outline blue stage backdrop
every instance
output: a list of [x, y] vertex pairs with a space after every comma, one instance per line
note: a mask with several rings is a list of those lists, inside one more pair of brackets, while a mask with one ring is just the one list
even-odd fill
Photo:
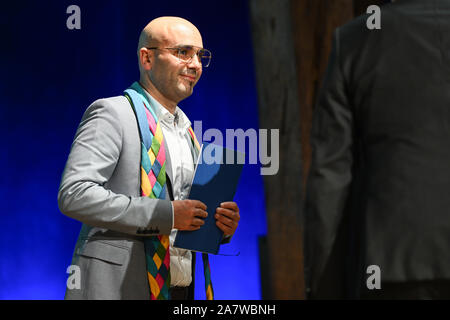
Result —
[[[81, 223], [65, 216], [58, 211], [57, 194], [60, 179], [76, 129], [84, 111], [90, 103], [100, 98], [118, 95], [138, 77], [136, 48], [140, 30], [153, 18], [164, 15], [182, 16], [193, 22], [203, 34], [204, 46], [212, 50], [213, 58], [210, 68], [206, 69], [192, 96], [180, 104], [191, 120], [203, 120], [203, 131], [209, 128], [219, 128], [224, 134], [226, 128], [258, 129], [258, 114], [248, 4], [244, 0], [210, 1], [87, 1], [73, 0], [69, 1], [12, 1], [2, 4], [0, 15], [0, 31], [3, 44], [0, 52], [1, 87], [1, 159], [0, 199], [2, 216], [0, 239], [0, 299], [63, 299], [67, 276], [66, 269], [70, 264], [73, 250]], [[260, 299], [261, 293], [257, 237], [266, 233], [266, 221], [262, 180], [259, 165], [245, 164], [236, 198], [241, 210], [241, 222], [232, 243], [221, 248], [223, 254], [241, 253], [237, 256], [213, 256], [211, 260], [212, 274], [217, 299]], [[81, 30], [70, 30], [66, 27], [67, 7], [74, 4], [81, 8]], [[196, 298], [204, 299], [202, 267], [197, 264]]]

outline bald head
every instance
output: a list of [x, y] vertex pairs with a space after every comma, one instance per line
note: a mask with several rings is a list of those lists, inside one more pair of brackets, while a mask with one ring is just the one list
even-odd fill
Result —
[[152, 20], [142, 31], [139, 39], [138, 50], [140, 77], [139, 83], [158, 101], [172, 113], [173, 113], [178, 102], [190, 96], [202, 73], [202, 64], [197, 53], [196, 59], [184, 60], [179, 58], [179, 49], [188, 47], [195, 48], [203, 48], [203, 44], [201, 35], [198, 29], [190, 22], [182, 18], [176, 17], [162, 17]]
[[143, 29], [140, 35], [137, 52], [139, 57], [139, 50], [143, 47], [173, 46], [182, 44], [183, 38], [194, 38], [197, 42], [202, 43], [201, 35], [199, 31], [192, 23], [185, 19], [178, 17], [172, 17], [168, 16], [166, 17], [160, 17], [153, 20]]

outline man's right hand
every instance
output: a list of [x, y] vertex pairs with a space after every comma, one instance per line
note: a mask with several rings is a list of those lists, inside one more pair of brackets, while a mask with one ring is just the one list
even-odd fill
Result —
[[172, 201], [174, 212], [174, 228], [181, 230], [186, 230], [191, 231], [198, 230], [204, 223], [203, 219], [207, 217], [208, 213], [206, 211], [207, 208], [205, 204], [200, 201], [196, 200], [176, 200]]

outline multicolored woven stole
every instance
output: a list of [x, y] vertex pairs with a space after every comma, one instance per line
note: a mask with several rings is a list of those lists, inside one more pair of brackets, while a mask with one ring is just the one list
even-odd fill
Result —
[[[141, 196], [144, 196], [157, 199], [164, 199], [166, 192], [166, 176], [165, 163], [166, 159], [165, 152], [164, 139], [159, 121], [155, 113], [150, 104], [145, 97], [144, 92], [140, 93], [141, 87], [135, 82], [129, 89], [125, 90], [124, 95], [129, 101], [135, 113], [137, 118], [141, 141]], [[170, 252], [169, 247], [170, 243], [168, 234], [144, 238], [144, 242], [146, 257], [148, 281], [149, 281], [151, 300], [166, 300], [170, 299]], [[206, 296], [208, 300], [213, 300], [213, 292], [210, 274], [210, 269], [208, 255], [202, 254], [205, 279], [205, 286]], [[199, 152], [200, 146], [191, 127], [188, 131], [190, 135], [193, 145]]]
[[[164, 139], [160, 124], [154, 112], [148, 103], [146, 104], [142, 96], [132, 89], [127, 89], [124, 94], [128, 99], [135, 112], [138, 122], [141, 140], [141, 196], [157, 199], [165, 199], [166, 178], [165, 165], [166, 157], [165, 152]], [[147, 273], [150, 289], [150, 296], [151, 300], [166, 300], [170, 299], [170, 254], [169, 247], [170, 243], [168, 234], [143, 238], [146, 256]]]

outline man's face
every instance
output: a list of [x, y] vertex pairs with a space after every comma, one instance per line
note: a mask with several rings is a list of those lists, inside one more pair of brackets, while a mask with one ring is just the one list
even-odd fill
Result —
[[[176, 103], [190, 96], [202, 73], [202, 67], [196, 56], [188, 63], [177, 58], [174, 50], [169, 50], [163, 49], [161, 50], [153, 50], [153, 57], [152, 66], [149, 72], [150, 79], [158, 91], [167, 99]], [[197, 30], [184, 25], [176, 25], [167, 29], [166, 40], [157, 46], [160, 48], [171, 48], [185, 46], [190, 46], [203, 47], [201, 36]]]

